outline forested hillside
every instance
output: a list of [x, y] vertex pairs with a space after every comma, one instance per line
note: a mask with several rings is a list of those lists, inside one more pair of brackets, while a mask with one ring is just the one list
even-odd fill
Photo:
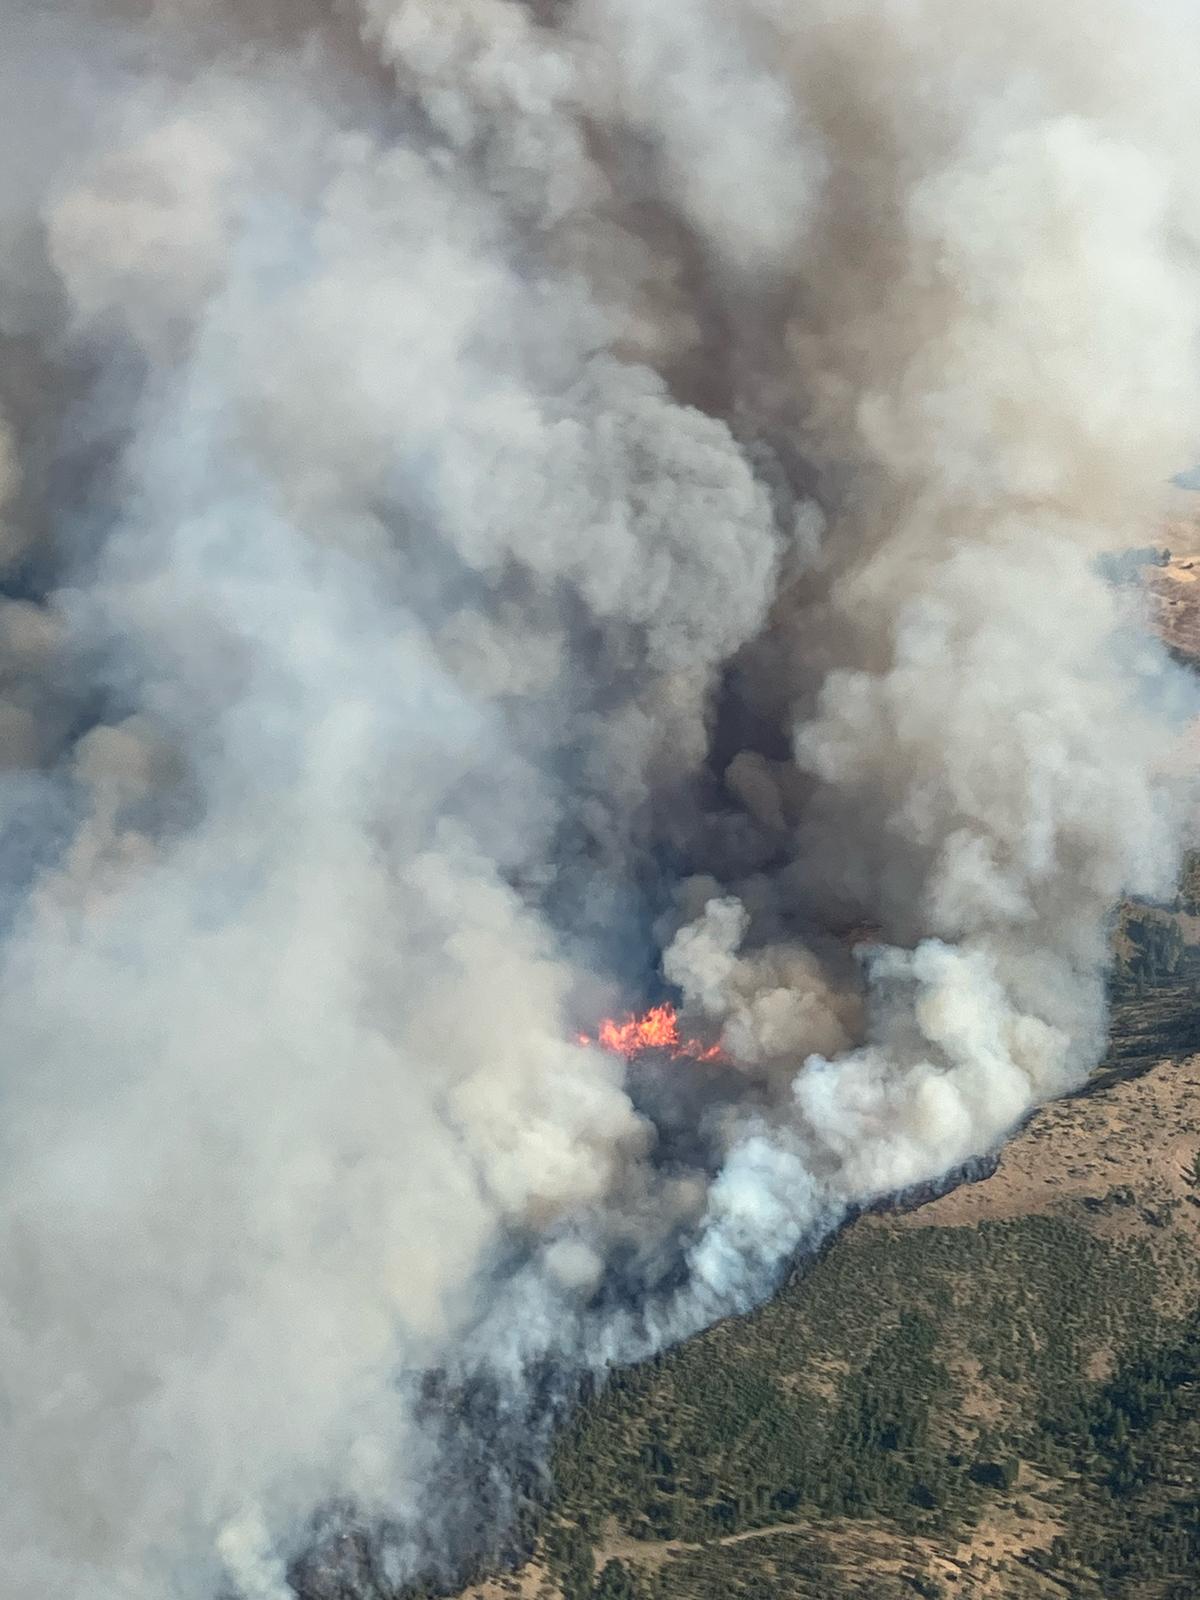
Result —
[[[534, 1562], [468, 1591], [473, 1600], [510, 1594], [584, 1600], [891, 1600], [914, 1595], [1036, 1597], [1072, 1594], [1179, 1600], [1200, 1592], [1200, 1534], [1195, 1513], [1200, 1456], [1200, 1061], [1187, 1055], [1195, 1031], [1189, 951], [1147, 962], [1132, 940], [1178, 919], [1173, 909], [1127, 918], [1128, 951], [1144, 978], [1120, 986], [1111, 1051], [1089, 1094], [1041, 1110], [1004, 1153], [995, 1174], [914, 1210], [862, 1216], [756, 1314], [721, 1325], [644, 1367], [619, 1372], [579, 1408], [553, 1453], [554, 1499], [540, 1522]], [[1167, 951], [1174, 936], [1151, 932]]]

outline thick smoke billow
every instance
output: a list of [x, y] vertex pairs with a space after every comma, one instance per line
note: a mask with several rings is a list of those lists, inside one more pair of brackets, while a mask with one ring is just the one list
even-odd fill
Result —
[[[0, 164], [0, 1441], [4, 1591], [15, 1600], [284, 1600], [294, 1563], [340, 1506], [372, 1528], [386, 1581], [455, 1568], [484, 1499], [501, 1522], [539, 1453], [535, 1422], [561, 1375], [638, 1357], [768, 1293], [791, 1256], [858, 1204], [939, 1175], [994, 1146], [1031, 1106], [1078, 1083], [1101, 1048], [1108, 917], [1119, 895], [1169, 887], [1185, 803], [1171, 749], [1188, 697], [1095, 563], [1102, 551], [1148, 539], [1172, 474], [1194, 459], [1200, 408], [1200, 20], [1186, 0], [917, 0], [528, 0], [6, 0], [0, 74], [9, 125]], [[671, 993], [723, 1061], [628, 1063], [575, 1042], [598, 1018]], [[438, 1388], [475, 1396], [478, 1428]]]

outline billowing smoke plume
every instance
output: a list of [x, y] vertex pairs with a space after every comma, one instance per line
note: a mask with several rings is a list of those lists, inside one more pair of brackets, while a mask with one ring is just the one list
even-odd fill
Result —
[[[0, 72], [8, 123], [0, 182], [0, 811], [0, 1029], [4, 1050], [0, 1177], [0, 1544], [11, 1599], [280, 1600], [315, 1513], [344, 1505], [388, 1530], [381, 1555], [394, 1579], [454, 1560], [466, 1466], [503, 1486], [535, 1374], [635, 1357], [767, 1292], [787, 1259], [856, 1203], [935, 1176], [993, 1145], [1032, 1104], [1080, 1081], [1101, 1043], [1107, 919], [1118, 896], [1169, 885], [1182, 806], [1169, 752], [1185, 698], [1095, 565], [1098, 552], [1148, 537], [1170, 475], [1193, 460], [1200, 406], [1200, 24], [1192, 0], [805, 0], [5, 0]], [[574, 1041], [602, 1015], [672, 993], [725, 1061], [630, 1065]], [[471, 1375], [494, 1399], [493, 1460], [460, 1448], [436, 1390]]]

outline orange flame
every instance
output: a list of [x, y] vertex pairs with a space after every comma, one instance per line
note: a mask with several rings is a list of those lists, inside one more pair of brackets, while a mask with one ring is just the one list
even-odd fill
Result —
[[720, 1046], [707, 1046], [695, 1039], [682, 1039], [679, 1033], [677, 1012], [669, 1003], [650, 1008], [643, 1016], [628, 1015], [622, 1023], [608, 1018], [601, 1022], [596, 1038], [583, 1033], [578, 1036], [582, 1045], [595, 1045], [630, 1060], [645, 1051], [652, 1050], [668, 1051], [672, 1056], [704, 1060], [717, 1060], [723, 1055]]

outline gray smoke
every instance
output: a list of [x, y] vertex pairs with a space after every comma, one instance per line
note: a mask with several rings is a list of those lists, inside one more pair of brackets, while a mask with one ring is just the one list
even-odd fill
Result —
[[[1188, 805], [1172, 745], [1192, 702], [1094, 558], [1152, 536], [1171, 475], [1194, 458], [1200, 406], [1200, 25], [1190, 1], [840, 0], [359, 0], [5, 0], [0, 73], [10, 129], [0, 160], [0, 1083], [0, 1542], [12, 1600], [88, 1594], [90, 1600], [278, 1600], [323, 1507], [384, 1525], [391, 1578], [454, 1560], [470, 1471], [507, 1481], [536, 1373], [635, 1358], [767, 1293], [787, 1260], [856, 1204], [938, 1175], [995, 1145], [1032, 1105], [1079, 1082], [1101, 1048], [1108, 917], [1121, 893], [1167, 890]], [[573, 1042], [603, 1014], [657, 998], [665, 981], [731, 1061], [636, 1066]], [[471, 1462], [418, 1375], [491, 1384], [493, 1460]]]

